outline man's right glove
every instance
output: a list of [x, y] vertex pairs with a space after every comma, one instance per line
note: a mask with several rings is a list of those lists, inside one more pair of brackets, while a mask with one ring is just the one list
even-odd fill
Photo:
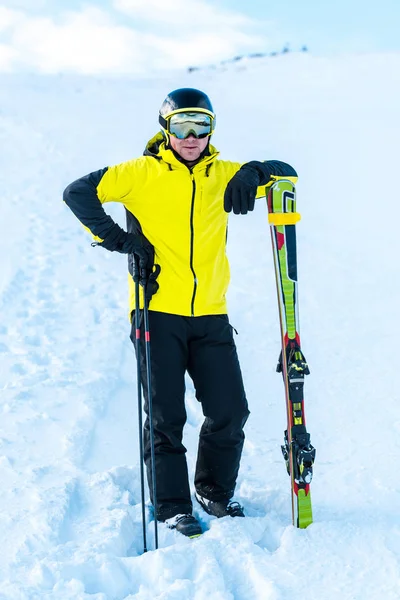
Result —
[[101, 243], [96, 244], [110, 251], [116, 251], [125, 254], [134, 254], [138, 261], [140, 270], [152, 271], [154, 262], [154, 248], [144, 235], [140, 233], [139, 234], [127, 233], [116, 223]]
[[229, 213], [233, 209], [234, 214], [246, 214], [254, 209], [257, 187], [262, 184], [267, 183], [270, 179], [271, 173], [266, 162], [262, 163], [257, 161], [252, 161], [243, 165], [229, 181], [224, 194], [224, 210]]
[[229, 181], [224, 194], [224, 208], [227, 213], [232, 211], [236, 214], [246, 214], [254, 209], [257, 188], [268, 184], [273, 177], [297, 177], [296, 171], [289, 164], [276, 160], [261, 161], [251, 161], [243, 165]]

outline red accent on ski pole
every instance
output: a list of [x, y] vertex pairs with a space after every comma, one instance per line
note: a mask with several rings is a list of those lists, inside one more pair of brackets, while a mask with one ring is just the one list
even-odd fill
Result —
[[150, 333], [151, 332], [147, 331], [145, 333], [145, 340], [146, 342], [150, 342]]
[[140, 338], [140, 330], [138, 327], [136, 330], [136, 339], [139, 340]]

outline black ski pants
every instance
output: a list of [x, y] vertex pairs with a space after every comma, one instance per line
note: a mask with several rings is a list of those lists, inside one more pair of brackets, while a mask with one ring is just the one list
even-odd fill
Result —
[[[157, 518], [162, 521], [180, 513], [192, 513], [186, 458], [186, 449], [182, 443], [183, 429], [186, 421], [185, 396], [185, 372], [189, 374], [195, 386], [197, 400], [201, 403], [205, 419], [201, 427], [195, 475], [195, 487], [199, 494], [208, 499], [216, 501], [230, 499], [234, 492], [244, 440], [243, 428], [249, 414], [235, 343], [227, 315], [188, 317], [153, 311], [149, 311], [149, 318], [151, 353], [151, 377], [155, 447], [155, 465], [158, 512]], [[144, 426], [144, 458], [152, 503], [152, 486], [149, 429], [148, 417]], [[145, 399], [144, 408], [148, 415], [148, 402], [143, 325], [143, 315], [141, 315], [141, 373]], [[131, 339], [135, 346], [135, 323], [133, 318]]]

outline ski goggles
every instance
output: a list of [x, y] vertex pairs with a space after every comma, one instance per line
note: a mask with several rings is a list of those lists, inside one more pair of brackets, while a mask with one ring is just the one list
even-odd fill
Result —
[[167, 130], [169, 134], [179, 139], [185, 139], [191, 134], [198, 138], [204, 138], [211, 135], [213, 132], [213, 118], [207, 114], [199, 112], [179, 112], [171, 115], [167, 120]]

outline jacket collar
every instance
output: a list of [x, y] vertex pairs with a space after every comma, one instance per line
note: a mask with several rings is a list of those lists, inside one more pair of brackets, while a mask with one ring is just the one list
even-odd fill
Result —
[[[162, 133], [159, 132], [148, 141], [144, 153], [145, 156], [151, 156], [159, 160], [162, 160], [173, 168], [187, 169], [188, 167], [177, 158], [171, 149], [166, 148], [165, 140]], [[209, 149], [210, 153], [197, 163], [192, 169], [194, 171], [198, 171], [206, 169], [208, 165], [212, 164], [219, 154], [215, 147], [210, 144]]]

